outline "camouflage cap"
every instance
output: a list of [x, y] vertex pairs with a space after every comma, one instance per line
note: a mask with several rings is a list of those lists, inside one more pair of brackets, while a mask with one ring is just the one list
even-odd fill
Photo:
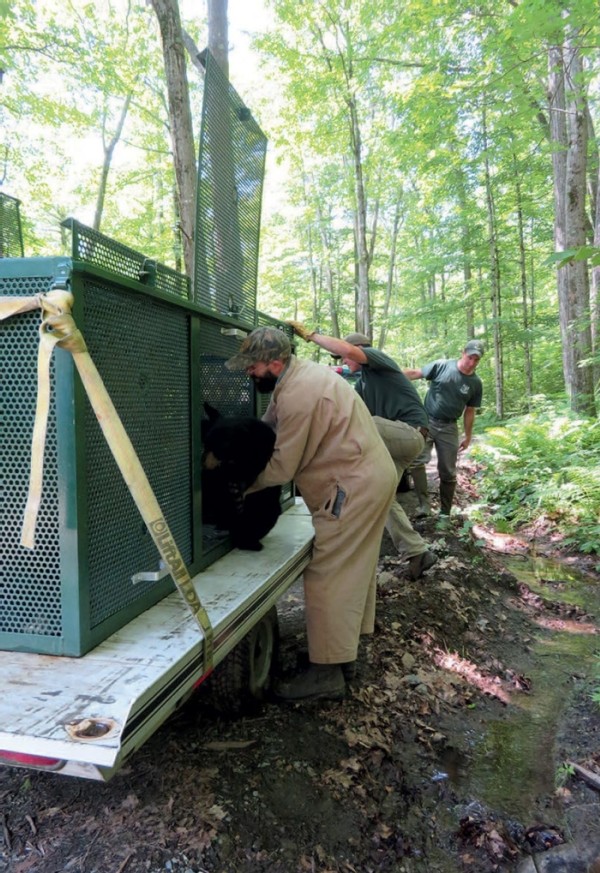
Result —
[[485, 349], [483, 342], [479, 340], [473, 339], [468, 341], [464, 348], [464, 352], [469, 355], [476, 355], [480, 358], [483, 356]]
[[244, 369], [258, 362], [269, 362], [280, 359], [285, 361], [291, 356], [291, 345], [289, 339], [283, 331], [277, 328], [267, 327], [262, 327], [254, 330], [243, 341], [238, 354], [226, 361], [225, 365], [227, 369], [232, 370]]

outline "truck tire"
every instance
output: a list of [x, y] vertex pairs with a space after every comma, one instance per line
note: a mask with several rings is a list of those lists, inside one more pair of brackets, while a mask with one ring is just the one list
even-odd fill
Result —
[[271, 669], [278, 647], [278, 621], [276, 608], [272, 607], [254, 626], [221, 663], [216, 666], [207, 683], [210, 705], [221, 714], [234, 715], [257, 708], [262, 700], [269, 685]]

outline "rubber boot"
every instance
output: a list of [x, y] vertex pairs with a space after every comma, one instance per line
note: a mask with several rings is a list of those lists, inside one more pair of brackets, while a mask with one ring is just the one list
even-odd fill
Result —
[[413, 479], [415, 492], [418, 499], [418, 507], [414, 514], [414, 518], [423, 518], [431, 515], [431, 508], [429, 499], [427, 473], [424, 465], [420, 465], [411, 469], [411, 474]]
[[451, 509], [456, 487], [456, 482], [446, 482], [440, 481], [440, 501], [441, 505], [440, 509], [440, 513], [444, 515], [450, 515]]
[[276, 696], [282, 699], [291, 701], [302, 700], [314, 700], [321, 699], [340, 700], [345, 697], [346, 684], [341, 664], [317, 664], [311, 663], [308, 669], [288, 681], [280, 681], [275, 689]]

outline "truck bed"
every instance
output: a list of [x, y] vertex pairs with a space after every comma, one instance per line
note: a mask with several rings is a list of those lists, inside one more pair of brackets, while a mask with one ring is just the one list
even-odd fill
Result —
[[[80, 658], [0, 651], [0, 671], [4, 681], [0, 702], [0, 763], [44, 769], [92, 779], [108, 780], [124, 762], [194, 690], [209, 675], [203, 659], [202, 632], [177, 591], [172, 593]], [[198, 595], [209, 616], [214, 632], [214, 666], [220, 662], [300, 575], [309, 560], [313, 535], [311, 517], [301, 499], [284, 513], [266, 538], [262, 552], [234, 550], [192, 579]]]

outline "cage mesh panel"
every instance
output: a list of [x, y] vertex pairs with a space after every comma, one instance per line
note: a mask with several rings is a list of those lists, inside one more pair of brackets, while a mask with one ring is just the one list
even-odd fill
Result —
[[[190, 466], [191, 448], [189, 323], [186, 312], [137, 295], [127, 295], [95, 281], [86, 280], [84, 318], [86, 343], [142, 465], [184, 560], [188, 564], [192, 557], [192, 501]], [[88, 561], [92, 628], [147, 593], [155, 583], [143, 582], [133, 586], [131, 579], [133, 574], [157, 570], [160, 556], [119, 471], [89, 403], [86, 401], [86, 463], [89, 543]]]
[[[0, 325], [0, 633], [61, 637], [62, 633], [60, 565], [57, 557], [59, 553], [59, 502], [57, 456], [57, 430], [54, 403], [50, 405], [45, 455], [43, 488], [34, 551], [20, 547], [21, 530], [27, 498], [29, 481], [31, 442], [37, 395], [37, 355], [39, 339], [40, 312], [32, 312], [12, 317]], [[11, 296], [29, 296], [48, 291], [52, 280], [47, 277], [0, 278], [0, 294]], [[54, 366], [52, 362], [51, 378], [54, 383]]]
[[144, 283], [160, 291], [185, 299], [189, 298], [189, 281], [186, 276], [146, 257], [142, 254], [121, 244], [98, 232], [72, 219], [68, 219], [62, 224], [72, 230], [72, 258], [84, 261], [93, 265], [113, 272], [130, 279]]
[[200, 378], [201, 400], [213, 406], [224, 416], [254, 415], [254, 391], [250, 379], [244, 371], [231, 371], [225, 368], [225, 362], [239, 351], [240, 338], [225, 335], [221, 333], [224, 323], [204, 317], [200, 320]]
[[0, 258], [15, 257], [23, 257], [24, 251], [23, 246], [19, 207], [21, 201], [0, 192]]
[[266, 147], [266, 138], [211, 54], [207, 52], [207, 57], [200, 139], [197, 201], [194, 300], [213, 311], [252, 322], [256, 306], [256, 293], [260, 216]]

